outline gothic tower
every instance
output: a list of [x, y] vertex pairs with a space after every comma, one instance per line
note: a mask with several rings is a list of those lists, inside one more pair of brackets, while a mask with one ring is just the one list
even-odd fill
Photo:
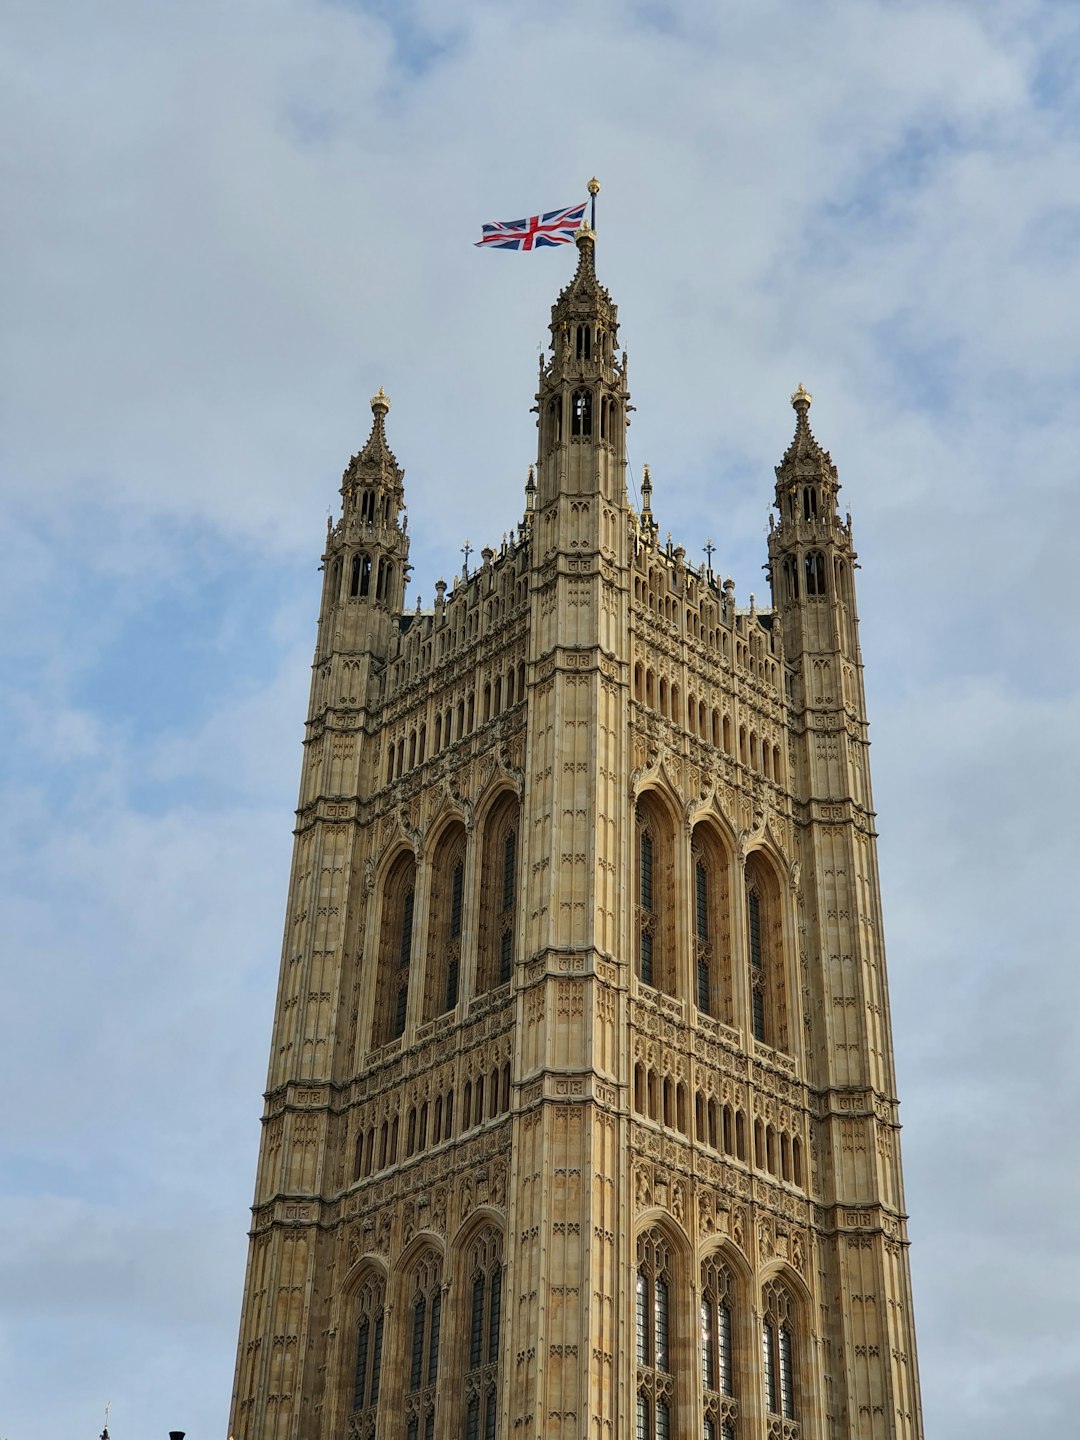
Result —
[[575, 276], [555, 301], [537, 397], [539, 446], [521, 523], [425, 612], [404, 609], [408, 548], [402, 473], [385, 437], [389, 401], [379, 390], [370, 439], [344, 472], [342, 516], [329, 531], [232, 1413], [236, 1440], [685, 1440], [920, 1440], [921, 1427], [849, 520], [839, 519], [837, 471], [808, 428], [809, 394], [795, 392], [796, 434], [776, 471], [770, 610], [736, 604], [735, 587], [658, 537], [647, 470], [640, 515], [627, 503], [625, 443], [629, 401], [615, 305], [596, 277], [593, 233], [582, 230]]

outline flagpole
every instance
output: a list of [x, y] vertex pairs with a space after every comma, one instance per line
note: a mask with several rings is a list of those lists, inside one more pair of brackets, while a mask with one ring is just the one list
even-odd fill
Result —
[[588, 183], [587, 188], [591, 198], [590, 228], [595, 232], [596, 224], [595, 216], [596, 196], [600, 189], [600, 184], [594, 175]]

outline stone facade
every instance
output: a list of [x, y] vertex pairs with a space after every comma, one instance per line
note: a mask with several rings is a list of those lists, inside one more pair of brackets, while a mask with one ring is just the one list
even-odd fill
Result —
[[376, 395], [371, 436], [344, 473], [342, 515], [329, 532], [231, 1424], [237, 1440], [908, 1440], [922, 1436], [849, 521], [837, 513], [837, 471], [808, 428], [809, 394], [795, 392], [796, 433], [778, 468], [768, 552], [773, 608], [737, 607], [733, 587], [658, 538], [647, 471], [638, 514], [625, 490], [626, 357], [617, 353], [617, 309], [595, 275], [594, 236], [581, 232], [577, 272], [556, 301], [537, 394], [539, 451], [517, 531], [423, 613], [404, 610], [408, 552], [402, 472], [386, 441], [387, 397]]

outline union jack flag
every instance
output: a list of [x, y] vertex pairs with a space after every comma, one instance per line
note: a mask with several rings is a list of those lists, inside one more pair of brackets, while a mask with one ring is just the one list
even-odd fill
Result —
[[587, 201], [575, 206], [509, 222], [493, 222], [482, 226], [482, 239], [474, 244], [481, 247], [504, 248], [526, 251], [541, 247], [569, 243], [582, 224]]

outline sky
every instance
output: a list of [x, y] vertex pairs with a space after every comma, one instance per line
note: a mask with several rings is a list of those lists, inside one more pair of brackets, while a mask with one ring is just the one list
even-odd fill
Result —
[[542, 6], [495, 0], [0, 0], [0, 209], [0, 936], [0, 1081], [0, 1436], [7, 1440], [97, 1437], [109, 1399], [113, 1440], [225, 1437], [326, 519], [380, 383], [393, 398], [388, 437], [406, 473], [416, 601], [518, 521], [536, 433], [530, 410], [551, 301], [574, 267], [571, 248], [517, 255], [473, 249], [482, 222], [575, 203], [599, 176], [597, 268], [618, 304], [632, 392], [631, 484], [650, 463], [659, 527], [735, 580], [740, 604], [767, 596], [762, 570], [774, 468], [794, 430], [788, 396], [801, 380], [813, 393], [812, 428], [836, 461], [854, 523], [924, 1405], [928, 1437], [1045, 1440], [1074, 1432], [1080, 1401], [1080, 1003], [1076, 816], [1080, 800], [1076, 524], [1080, 446], [1080, 7], [1032, 0], [550, 0]]

